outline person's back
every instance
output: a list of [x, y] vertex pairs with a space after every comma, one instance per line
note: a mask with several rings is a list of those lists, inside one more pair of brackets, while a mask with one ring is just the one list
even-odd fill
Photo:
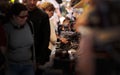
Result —
[[34, 32], [34, 40], [35, 50], [36, 60], [37, 64], [42, 65], [49, 61], [50, 50], [48, 48], [50, 37], [50, 31], [49, 18], [47, 14], [43, 11], [36, 7], [36, 2], [39, 0], [27, 0], [27, 3], [26, 3], [29, 10], [29, 20], [31, 20], [33, 24]]
[[53, 20], [51, 20], [51, 18], [53, 15], [55, 11], [55, 8], [53, 4], [49, 2], [43, 2], [39, 8], [40, 8], [48, 14], [50, 23], [50, 29], [51, 33], [50, 31], [50, 37], [49, 48], [52, 52], [50, 53], [54, 53], [56, 49], [57, 36], [55, 30], [55, 26], [53, 22]]

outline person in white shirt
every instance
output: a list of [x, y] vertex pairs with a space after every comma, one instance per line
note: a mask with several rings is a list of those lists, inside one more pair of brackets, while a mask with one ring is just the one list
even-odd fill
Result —
[[[52, 3], [48, 2], [44, 2], [40, 5], [39, 9], [40, 8], [46, 12], [48, 14], [50, 23], [50, 27], [51, 31], [50, 30], [51, 35], [50, 33], [50, 38], [49, 47], [48, 47], [51, 51], [52, 49], [50, 59], [53, 59], [52, 56], [55, 54], [56, 48], [57, 36], [55, 30], [55, 26], [53, 22], [55, 22], [50, 18], [53, 16], [55, 9], [54, 5]], [[51, 61], [52, 60], [50, 60], [50, 61]]]

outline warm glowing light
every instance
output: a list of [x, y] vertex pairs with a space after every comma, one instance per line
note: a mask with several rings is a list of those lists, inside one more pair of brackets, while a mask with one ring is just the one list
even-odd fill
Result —
[[11, 3], [14, 3], [16, 1], [14, 0], [10, 0]]

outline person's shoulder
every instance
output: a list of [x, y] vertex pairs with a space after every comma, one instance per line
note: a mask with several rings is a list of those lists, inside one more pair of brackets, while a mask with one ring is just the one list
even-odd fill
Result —
[[47, 19], [45, 18], [49, 16], [42, 10], [36, 7], [34, 10], [30, 11], [29, 12], [30, 18], [35, 21], [39, 21], [45, 19]]
[[44, 19], [48, 18], [49, 20], [48, 14], [44, 11], [41, 9], [37, 8], [36, 11], [36, 13], [39, 15], [36, 15], [41, 17], [38, 17]]
[[39, 13], [43, 16], [47, 15], [47, 13], [44, 13], [46, 12], [41, 9], [37, 8], [36, 9], [35, 11]]

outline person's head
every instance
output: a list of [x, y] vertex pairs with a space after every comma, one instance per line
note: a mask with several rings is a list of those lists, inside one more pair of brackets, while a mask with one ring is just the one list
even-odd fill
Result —
[[16, 3], [12, 5], [10, 9], [9, 15], [10, 19], [16, 23], [16, 24], [21, 25], [21, 26], [25, 24], [28, 16], [28, 11], [26, 6], [22, 4], [18, 3]]
[[37, 7], [36, 6], [38, 0], [26, 0], [26, 4], [28, 9], [31, 10], [32, 10]]
[[48, 14], [49, 18], [53, 16], [55, 9], [54, 5], [52, 3], [48, 2], [45, 2], [41, 4], [40, 7], [42, 9]]
[[69, 26], [70, 22], [70, 18], [69, 17], [65, 17], [65, 21], [64, 19], [63, 24], [65, 26]]

